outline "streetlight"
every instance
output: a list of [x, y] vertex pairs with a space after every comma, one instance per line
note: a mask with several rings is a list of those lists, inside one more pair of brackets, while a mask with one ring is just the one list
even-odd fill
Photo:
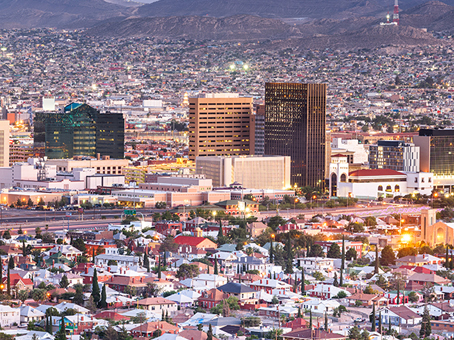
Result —
[[298, 200], [296, 197], [294, 200], [294, 210], [296, 210], [296, 204], [298, 201]]
[[216, 223], [216, 218], [217, 212], [216, 211], [212, 211], [213, 218], [215, 221]]
[[436, 192], [434, 192], [432, 202], [432, 209], [434, 209], [434, 202], [437, 197], [438, 199], [438, 193]]

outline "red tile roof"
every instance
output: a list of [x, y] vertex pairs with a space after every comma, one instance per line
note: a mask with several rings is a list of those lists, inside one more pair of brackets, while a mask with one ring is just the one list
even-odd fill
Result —
[[[25, 285], [29, 285], [33, 286], [33, 282], [29, 279], [25, 279], [23, 278], [18, 274], [11, 274], [10, 277], [10, 282], [11, 286], [15, 286], [20, 280]], [[3, 277], [3, 283], [6, 283], [7, 279], [7, 277]]]
[[115, 321], [125, 320], [129, 320], [129, 317], [123, 316], [113, 311], [104, 311], [93, 316], [96, 318], [101, 319], [109, 319]]
[[185, 245], [196, 246], [205, 240], [207, 239], [203, 237], [184, 236], [178, 236], [174, 238], [175, 243], [179, 244], [180, 245]]
[[361, 170], [357, 170], [350, 173], [349, 172], [349, 176], [361, 177], [380, 176], [406, 176], [404, 173], [389, 169], [365, 169]]

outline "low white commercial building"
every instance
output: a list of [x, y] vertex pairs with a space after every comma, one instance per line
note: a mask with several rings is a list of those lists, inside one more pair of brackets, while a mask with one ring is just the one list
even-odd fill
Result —
[[401, 172], [389, 169], [367, 169], [350, 172], [346, 157], [340, 155], [337, 157], [333, 157], [333, 161], [329, 168], [330, 196], [375, 199], [379, 197], [383, 197], [392, 198], [398, 196], [404, 196], [409, 194], [418, 193], [422, 195], [431, 195], [433, 188], [433, 174], [424, 172]]

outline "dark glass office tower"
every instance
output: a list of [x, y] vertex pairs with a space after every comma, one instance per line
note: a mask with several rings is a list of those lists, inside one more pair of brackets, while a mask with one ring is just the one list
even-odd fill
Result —
[[273, 83], [266, 83], [265, 88], [265, 155], [276, 155], [291, 156], [291, 172], [292, 184], [301, 187], [308, 186], [324, 188], [326, 161], [325, 155], [326, 131], [326, 84]]
[[80, 104], [74, 103], [66, 106], [63, 112], [43, 112], [35, 114], [34, 134], [35, 154], [41, 156], [46, 156], [50, 159], [62, 159], [71, 158], [75, 156], [95, 156], [99, 153], [102, 156], [109, 156], [113, 158], [119, 159], [124, 157], [124, 119], [122, 113], [102, 113], [86, 104]]

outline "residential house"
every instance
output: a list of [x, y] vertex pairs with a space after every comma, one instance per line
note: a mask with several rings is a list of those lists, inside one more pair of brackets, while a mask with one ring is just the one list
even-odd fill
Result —
[[[10, 285], [12, 294], [15, 296], [16, 292], [20, 291], [21, 290], [26, 290], [30, 291], [33, 290], [33, 282], [29, 279], [22, 278], [19, 274], [10, 274]], [[2, 281], [5, 288], [7, 285], [7, 277], [3, 277]]]
[[335, 333], [329, 332], [319, 329], [299, 329], [283, 334], [283, 340], [345, 340], [347, 337], [343, 335]]
[[179, 253], [182, 253], [183, 246], [188, 246], [203, 250], [210, 249], [216, 249], [218, 245], [209, 239], [204, 237], [185, 236], [181, 235], [177, 235], [174, 239], [175, 243], [176, 243], [180, 246], [179, 249]]
[[251, 288], [255, 289], [257, 291], [264, 290], [266, 293], [271, 294], [273, 290], [289, 291], [293, 288], [292, 287], [291, 285], [284, 282], [272, 279], [260, 279], [250, 284]]
[[391, 322], [392, 325], [417, 325], [422, 321], [422, 317], [414, 312], [409, 307], [405, 306], [401, 306], [397, 307], [386, 307], [380, 310], [381, 314], [382, 320], [381, 319], [383, 325], [387, 325]]
[[445, 321], [435, 320], [431, 320], [430, 323], [432, 332], [436, 334], [443, 333], [453, 333], [454, 331], [454, 322], [452, 321]]
[[334, 310], [340, 306], [340, 303], [336, 300], [324, 300], [317, 298], [310, 298], [312, 299], [305, 300], [302, 305], [305, 310], [310, 310], [314, 313], [322, 314], [324, 313], [333, 314]]
[[297, 258], [298, 267], [301, 267], [305, 269], [308, 273], [312, 273], [318, 271], [330, 272], [334, 270], [334, 259], [327, 258], [309, 257], [305, 257], [303, 258]]
[[152, 298], [146, 298], [138, 301], [138, 305], [142, 306], [146, 309], [155, 313], [159, 315], [164, 311], [169, 313], [177, 311], [177, 304], [173, 301], [163, 298], [158, 297], [154, 297]]
[[267, 264], [266, 259], [267, 258], [259, 258], [252, 256], [244, 256], [240, 257], [236, 260], [232, 261], [233, 266], [236, 272], [242, 272], [252, 270], [258, 270], [261, 274], [266, 273]]
[[20, 309], [18, 308], [11, 308], [10, 306], [6, 305], [0, 305], [0, 324], [1, 328], [10, 327], [14, 324], [20, 325]]
[[294, 307], [288, 306], [275, 305], [271, 305], [268, 307], [262, 307], [258, 308], [258, 315], [260, 316], [278, 319], [284, 316], [288, 318], [296, 317], [298, 313], [298, 309]]
[[155, 322], [150, 322], [144, 323], [139, 326], [134, 328], [130, 331], [131, 335], [135, 338], [143, 337], [147, 338], [151, 338], [155, 337], [154, 334], [158, 329], [163, 335], [164, 333], [177, 334], [179, 331], [179, 327], [168, 323], [164, 321], [157, 321]]
[[35, 322], [44, 319], [45, 315], [45, 314], [40, 311], [29, 306], [24, 305], [20, 307], [20, 322], [28, 324], [30, 322]]
[[257, 296], [257, 292], [249, 286], [239, 283], [230, 282], [217, 288], [220, 289], [219, 290], [232, 296], [237, 297], [240, 302], [247, 304], [257, 304], [258, 302]]
[[351, 295], [351, 293], [344, 289], [330, 285], [322, 284], [316, 284], [314, 288], [307, 291], [307, 294], [312, 297], [317, 297], [325, 300], [327, 299], [331, 299], [338, 295], [341, 291], [345, 293], [347, 297]]
[[388, 303], [388, 299], [378, 294], [365, 294], [361, 292], [357, 292], [346, 298], [348, 299], [351, 306], [356, 305], [356, 301], [358, 301], [362, 302], [362, 306], [371, 306], [375, 304], [377, 306], [386, 306]]
[[250, 233], [252, 238], [255, 238], [263, 233], [268, 227], [267, 225], [262, 222], [253, 222], [248, 224], [246, 230], [247, 228], [248, 233]]
[[216, 305], [229, 297], [229, 294], [223, 292], [215, 288], [214, 288], [202, 293], [202, 295], [198, 298], [199, 306], [203, 308], [212, 308], [216, 306]]
[[50, 256], [54, 255], [55, 254], [61, 253], [61, 255], [65, 257], [69, 260], [73, 262], [75, 262], [79, 256], [82, 256], [83, 254], [81, 251], [71, 245], [54, 245], [56, 246], [48, 251], [48, 252]]
[[401, 266], [423, 266], [429, 264], [442, 264], [444, 261], [444, 259], [439, 258], [435, 256], [427, 254], [420, 254], [416, 255], [407, 256], [400, 258], [396, 259], [396, 265], [400, 267]]
[[[447, 302], [443, 302], [435, 303], [435, 302], [427, 304], [427, 307], [431, 316], [431, 317], [435, 317], [436, 319], [440, 319], [443, 315], [443, 318], [449, 318], [454, 317], [454, 308], [450, 305], [449, 301]], [[424, 312], [426, 305], [421, 305], [423, 306], [414, 307], [414, 308], [410, 307], [411, 310], [418, 314], [422, 316]]]
[[422, 285], [430, 284], [431, 285], [446, 285], [451, 283], [451, 281], [435, 274], [435, 273], [430, 274], [420, 273], [416, 273], [414, 274], [408, 278], [408, 282], [409, 284], [414, 283]]
[[219, 275], [211, 274], [201, 274], [196, 277], [192, 279], [195, 286], [204, 286], [212, 288], [218, 287], [227, 283], [228, 279], [224, 277]]

